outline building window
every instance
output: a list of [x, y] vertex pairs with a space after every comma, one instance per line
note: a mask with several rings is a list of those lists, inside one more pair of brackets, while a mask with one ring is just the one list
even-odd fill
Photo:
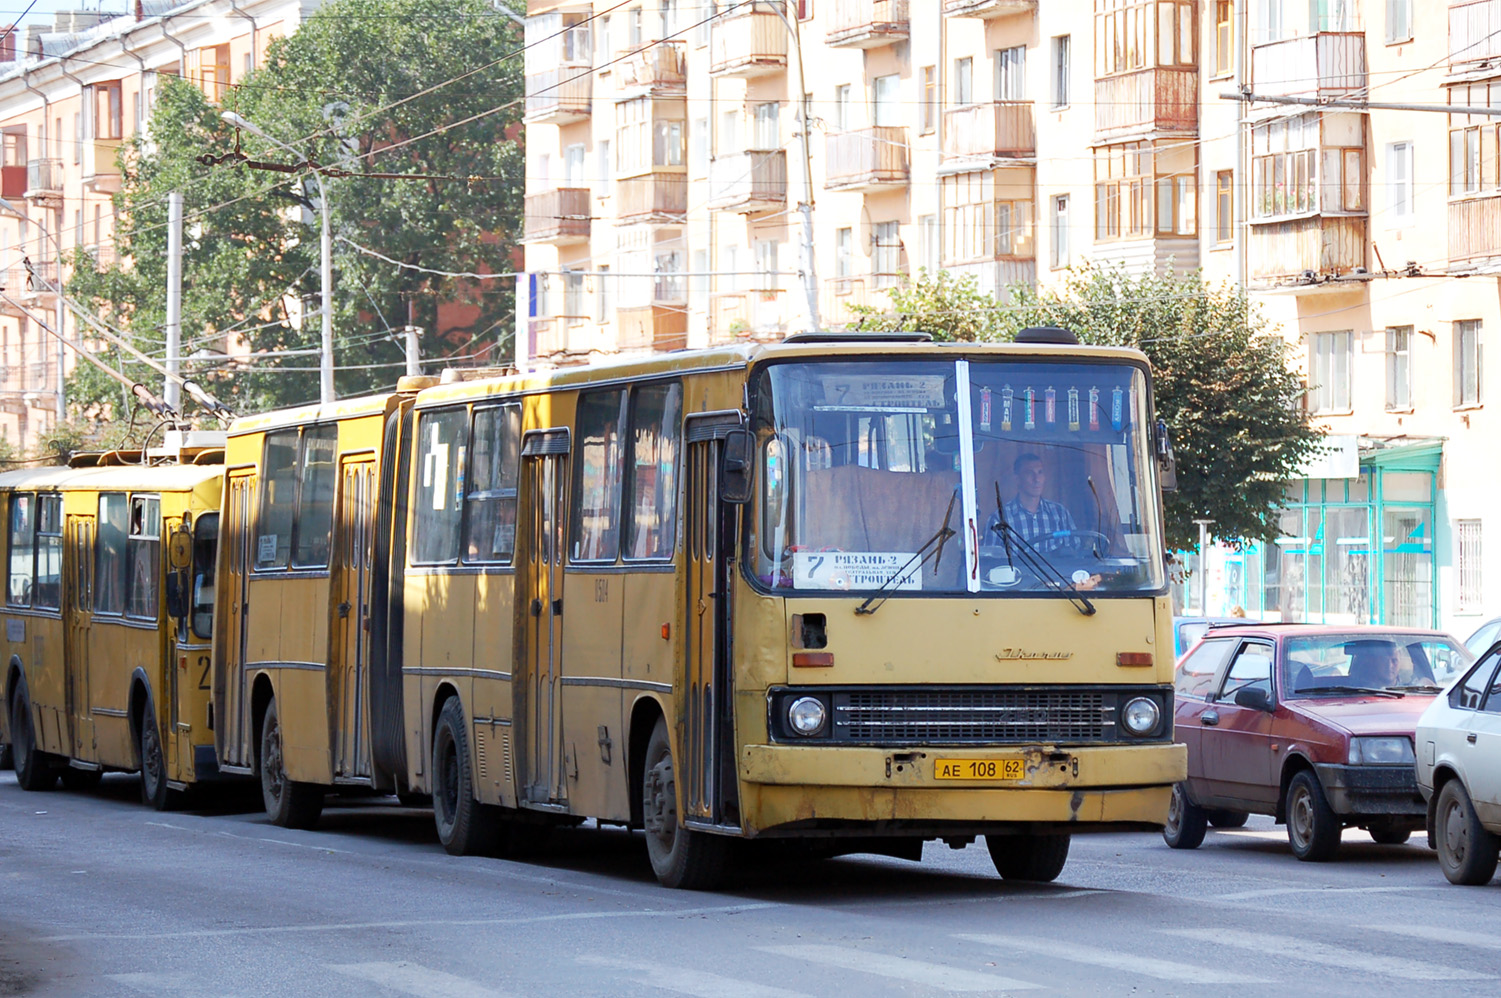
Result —
[[998, 50], [995, 54], [995, 83], [994, 87], [995, 99], [999, 101], [1020, 101], [1025, 99], [1025, 74], [1026, 52], [1025, 46], [1016, 46]]
[[851, 126], [852, 112], [852, 88], [850, 84], [837, 85], [835, 89], [834, 112], [834, 126], [836, 131], [848, 131]]
[[1386, 42], [1391, 43], [1407, 41], [1413, 39], [1412, 5], [1411, 0], [1386, 0]]
[[898, 99], [900, 79], [898, 75], [893, 74], [875, 78], [873, 82], [872, 95], [873, 99], [872, 122], [876, 127], [894, 127], [900, 125], [901, 121]]
[[902, 275], [901, 264], [901, 247], [899, 223], [895, 221], [875, 223], [874, 232], [873, 262], [875, 277], [875, 286], [880, 287], [890, 287], [898, 284]]
[[563, 314], [571, 324], [576, 324], [585, 317], [584, 302], [585, 295], [584, 284], [584, 275], [580, 272], [565, 268], [562, 275], [563, 287]]
[[1157, 150], [1148, 142], [1134, 142], [1098, 148], [1095, 157], [1096, 191], [1096, 237], [1098, 241], [1156, 236], [1191, 236], [1197, 233], [1196, 208], [1197, 204], [1195, 152], [1189, 144], [1172, 143]]
[[1411, 142], [1400, 142], [1387, 145], [1387, 170], [1388, 208], [1393, 220], [1410, 221], [1414, 213], [1413, 196], [1413, 148]]
[[835, 266], [835, 277], [840, 278], [847, 278], [853, 275], [853, 231], [851, 227], [836, 229]]
[[610, 273], [610, 267], [606, 265], [597, 265], [595, 279], [596, 286], [597, 322], [601, 324], [609, 322], [613, 314], [614, 309], [613, 280]]
[[74, 135], [73, 164], [79, 164], [81, 161], [82, 146], [84, 137], [83, 130], [83, 120], [81, 114], [76, 113], [73, 115]]
[[1215, 16], [1215, 75], [1225, 75], [1233, 72], [1235, 55], [1234, 50], [1234, 7], [1233, 0], [1215, 0], [1214, 6]]
[[1455, 522], [1456, 612], [1463, 613], [1478, 613], [1484, 610], [1481, 568], [1482, 554], [1482, 521], [1478, 519], [1462, 519]]
[[1216, 242], [1227, 243], [1233, 240], [1234, 232], [1233, 171], [1217, 171], [1216, 178]]
[[930, 215], [919, 216], [918, 222], [921, 244], [921, 266], [930, 279], [935, 277], [940, 268], [940, 246], [937, 215]]
[[603, 139], [598, 142], [596, 149], [596, 195], [601, 198], [608, 197], [610, 193], [610, 182], [613, 175], [612, 150], [612, 139]]
[[1386, 378], [1386, 410], [1391, 411], [1406, 411], [1411, 409], [1411, 383], [1412, 353], [1411, 349], [1413, 326], [1387, 327], [1385, 332]]
[[959, 106], [966, 106], [973, 103], [973, 61], [971, 56], [955, 60], [954, 67], [954, 99], [952, 103]]
[[779, 102], [763, 102], [754, 106], [754, 126], [755, 150], [778, 150], [781, 146], [779, 123]]
[[1071, 35], [1054, 36], [1053, 43], [1052, 76], [1052, 102], [1054, 107], [1064, 107], [1070, 103], [1070, 59]]
[[932, 66], [926, 66], [921, 69], [921, 82], [922, 88], [920, 114], [920, 134], [929, 134], [935, 131], [937, 114], [936, 67]]
[[1359, 212], [1367, 210], [1364, 195], [1364, 117], [1357, 114], [1333, 113], [1309, 113], [1256, 126], [1252, 129], [1252, 218], [1326, 212]]
[[992, 171], [976, 171], [942, 177], [943, 228], [943, 262], [948, 265], [1007, 257], [1031, 259], [1034, 255], [1033, 236], [1033, 202], [1025, 196], [1026, 188], [997, 186]]
[[1350, 411], [1351, 385], [1352, 337], [1351, 331], [1314, 333], [1311, 338], [1311, 382], [1309, 391], [1313, 412], [1318, 413], [1341, 413]]
[[1051, 265], [1053, 269], [1067, 268], [1070, 264], [1070, 253], [1068, 236], [1069, 222], [1069, 195], [1059, 195], [1052, 198], [1052, 213], [1051, 226], [1052, 230]]
[[1483, 399], [1481, 375], [1482, 371], [1481, 320], [1465, 320], [1454, 323], [1454, 406], [1472, 406], [1481, 404]]
[[1190, 0], [1168, 0], [1164, 2], [1125, 2], [1121, 0], [1100, 0], [1096, 6], [1096, 36], [1101, 42], [1096, 46], [1097, 78], [1154, 67], [1195, 67], [1194, 27], [1194, 3]]
[[619, 102], [615, 107], [616, 123], [614, 144], [617, 172], [626, 176], [644, 172], [650, 167], [652, 151], [651, 126], [651, 101], [648, 97]]
[[[1497, 157], [1489, 152], [1496, 148], [1498, 135], [1501, 131], [1501, 126], [1493, 122], [1450, 130], [1450, 195], [1459, 195], [1495, 190], [1498, 186]], [[1482, 146], [1489, 153], [1482, 159]]]
[[653, 124], [653, 152], [652, 165], [658, 167], [683, 167], [685, 163], [686, 144], [685, 139], [685, 122], [681, 120], [656, 120]]
[[686, 286], [683, 273], [683, 254], [681, 249], [657, 253], [653, 260], [653, 289], [654, 301], [680, 302], [686, 299]]

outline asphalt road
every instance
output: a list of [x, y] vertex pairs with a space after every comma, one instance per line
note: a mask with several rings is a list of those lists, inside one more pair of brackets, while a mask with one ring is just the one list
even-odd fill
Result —
[[1151, 834], [1077, 836], [1064, 876], [1053, 886], [1016, 886], [998, 880], [982, 844], [958, 851], [929, 843], [921, 863], [870, 857], [743, 868], [732, 888], [715, 894], [666, 891], [654, 883], [639, 835], [588, 828], [567, 832], [528, 861], [448, 857], [436, 842], [430, 814], [385, 800], [332, 802], [317, 832], [286, 832], [231, 798], [211, 808], [163, 815], [141, 807], [134, 777], [112, 776], [94, 793], [26, 794], [0, 772], [0, 996], [267, 996], [469, 998], [533, 995], [686, 995], [704, 998], [787, 998], [798, 995], [1327, 995], [1501, 995], [1501, 878], [1484, 888], [1450, 887], [1420, 836], [1404, 847], [1381, 847], [1353, 830], [1334, 864], [1303, 864], [1290, 857], [1283, 831], [1262, 818], [1235, 832], [1213, 831], [1198, 852], [1174, 852]]

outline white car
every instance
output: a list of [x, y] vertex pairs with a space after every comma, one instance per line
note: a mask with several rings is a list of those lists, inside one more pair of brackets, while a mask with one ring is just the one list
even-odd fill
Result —
[[1501, 667], [1501, 647], [1483, 656], [1446, 694], [1435, 699], [1419, 718], [1415, 736], [1417, 784], [1428, 804], [1427, 827], [1445, 876], [1454, 884], [1483, 885], [1495, 875], [1501, 850]]

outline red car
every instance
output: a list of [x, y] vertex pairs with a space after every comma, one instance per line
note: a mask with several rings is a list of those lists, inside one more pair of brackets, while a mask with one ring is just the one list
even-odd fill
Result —
[[1306, 861], [1328, 860], [1337, 853], [1344, 827], [1366, 828], [1378, 843], [1400, 844], [1425, 823], [1426, 810], [1414, 776], [1413, 734], [1417, 719], [1445, 684], [1469, 666], [1474, 659], [1457, 640], [1441, 632], [1381, 627], [1261, 624], [1211, 628], [1177, 665], [1175, 732], [1188, 749], [1188, 779], [1175, 787], [1164, 837], [1172, 848], [1197, 848], [1210, 825], [1236, 827], [1251, 813], [1272, 815], [1285, 825], [1294, 855]]

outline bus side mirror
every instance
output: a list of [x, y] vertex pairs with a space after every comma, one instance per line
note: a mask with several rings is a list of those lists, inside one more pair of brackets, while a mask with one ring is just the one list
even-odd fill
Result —
[[749, 429], [737, 428], [729, 431], [723, 439], [720, 473], [720, 496], [724, 501], [738, 505], [748, 502], [751, 494], [755, 448], [755, 437]]
[[166, 578], [165, 601], [168, 615], [175, 619], [181, 619], [187, 616], [188, 611], [186, 594], [182, 583], [183, 577], [181, 572], [175, 571], [168, 573]]
[[1174, 451], [1166, 423], [1162, 420], [1158, 420], [1155, 427], [1154, 441], [1159, 470], [1160, 487], [1164, 491], [1177, 491], [1176, 463]]

